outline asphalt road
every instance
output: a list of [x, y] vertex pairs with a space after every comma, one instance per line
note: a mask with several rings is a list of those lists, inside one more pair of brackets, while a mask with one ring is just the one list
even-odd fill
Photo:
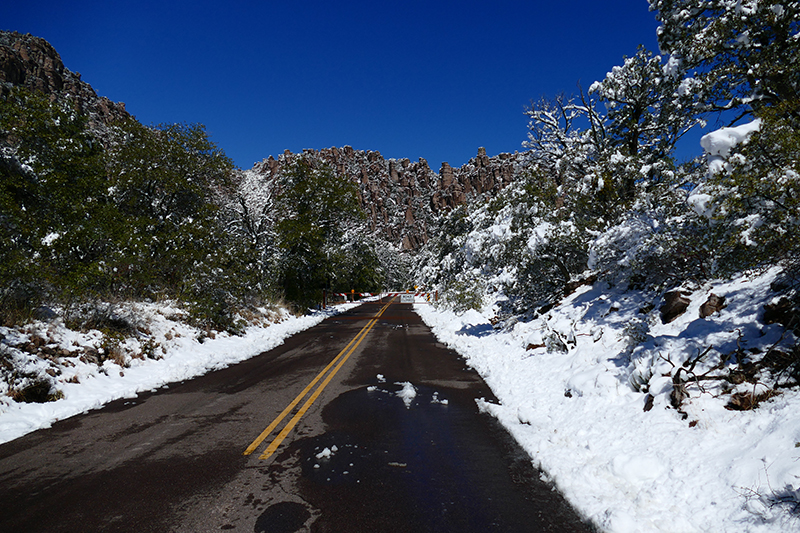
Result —
[[368, 303], [286, 340], [284, 345], [235, 366], [130, 399], [113, 402], [102, 409], [68, 419], [0, 446], [0, 532], [272, 532], [488, 532], [589, 531], [556, 491], [542, 481], [526, 455], [492, 417], [478, 412], [476, 398], [496, 401], [485, 383], [453, 352], [440, 345], [408, 304]]

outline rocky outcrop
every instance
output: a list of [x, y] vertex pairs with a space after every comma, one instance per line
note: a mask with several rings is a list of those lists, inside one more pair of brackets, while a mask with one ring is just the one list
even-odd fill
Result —
[[[346, 146], [316, 150], [304, 150], [303, 156], [330, 165], [338, 174], [346, 176], [359, 184], [361, 205], [368, 217], [368, 223], [371, 229], [406, 250], [418, 250], [428, 239], [430, 225], [438, 214], [468, 202], [495, 195], [526, 168], [528, 159], [526, 153], [504, 154], [489, 158], [481, 147], [477, 156], [461, 167], [455, 168], [444, 162], [437, 175], [421, 157], [417, 162], [406, 159], [385, 159], [378, 151], [362, 151]], [[276, 159], [272, 156], [255, 165], [251, 171], [259, 175], [267, 183], [278, 178], [283, 167], [299, 155], [286, 151]]]
[[701, 318], [705, 318], [719, 312], [726, 307], [725, 303], [726, 299], [724, 296], [718, 296], [712, 293], [708, 298], [701, 306], [699, 310], [699, 315]]
[[660, 309], [662, 322], [665, 324], [670, 323], [685, 312], [691, 302], [689, 296], [692, 294], [680, 291], [672, 291], [664, 294], [664, 302]]
[[[338, 173], [358, 183], [361, 204], [367, 215], [370, 229], [405, 250], [417, 250], [427, 242], [431, 225], [438, 215], [461, 205], [493, 196], [513, 181], [528, 165], [528, 153], [507, 153], [488, 158], [485, 148], [479, 148], [477, 156], [457, 169], [443, 162], [438, 174], [431, 169], [426, 160], [386, 159], [377, 151], [362, 151], [346, 146], [304, 151], [302, 155], [329, 165]], [[89, 117], [91, 127], [102, 137], [105, 126], [130, 116], [123, 105], [97, 95], [89, 84], [81, 80], [81, 75], [66, 68], [56, 50], [44, 39], [27, 34], [0, 31], [0, 98], [16, 85], [48, 95], [52, 101], [69, 101]], [[249, 172], [254, 173], [267, 185], [280, 177], [281, 169], [299, 155], [288, 151], [276, 158], [272, 156], [255, 165]]]
[[4, 95], [12, 86], [22, 86], [49, 96], [52, 101], [61, 100], [72, 102], [80, 112], [87, 114], [94, 125], [105, 125], [130, 116], [123, 103], [113, 102], [107, 98], [98, 96], [89, 84], [81, 80], [81, 73], [74, 73], [65, 67], [55, 48], [42, 38], [16, 32], [0, 31], [0, 96]]
[[484, 148], [479, 148], [477, 156], [458, 169], [453, 169], [447, 162], [443, 163], [439, 173], [439, 187], [432, 199], [432, 204], [435, 210], [451, 209], [468, 202], [470, 199], [494, 195], [513, 181], [514, 177], [520, 173], [527, 165], [527, 154], [514, 154], [504, 153], [492, 158], [488, 157]]

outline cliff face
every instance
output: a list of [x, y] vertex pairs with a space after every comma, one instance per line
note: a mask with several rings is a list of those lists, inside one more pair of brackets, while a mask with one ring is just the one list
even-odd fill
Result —
[[[331, 166], [338, 174], [346, 176], [359, 184], [361, 204], [368, 216], [368, 223], [371, 229], [406, 250], [417, 250], [428, 241], [430, 225], [438, 214], [473, 200], [491, 197], [501, 190], [527, 167], [527, 153], [502, 154], [489, 158], [481, 147], [477, 156], [459, 168], [454, 168], [445, 162], [437, 175], [423, 158], [413, 162], [408, 159], [384, 159], [380, 152], [355, 150], [351, 146], [328, 148], [320, 150], [304, 150], [303, 156]], [[277, 159], [271, 156], [254, 166], [249, 172], [255, 173], [266, 184], [279, 178], [282, 168], [299, 155], [287, 151]]]
[[72, 102], [82, 112], [87, 114], [94, 125], [106, 125], [130, 116], [123, 103], [115, 103], [107, 98], [98, 96], [91, 86], [82, 80], [80, 73], [74, 73], [65, 67], [57, 51], [44, 39], [27, 34], [21, 34], [17, 32], [0, 31], [0, 96], [4, 95], [12, 86], [22, 86], [49, 96], [53, 100], [64, 100]]

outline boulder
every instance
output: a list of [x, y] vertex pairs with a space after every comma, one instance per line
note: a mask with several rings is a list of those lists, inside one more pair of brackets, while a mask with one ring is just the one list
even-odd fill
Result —
[[713, 314], [722, 310], [725, 306], [725, 296], [718, 296], [712, 293], [709, 297], [706, 302], [701, 305], [699, 312], [700, 318], [705, 318]]
[[665, 324], [671, 322], [684, 313], [690, 304], [690, 299], [687, 297], [691, 294], [680, 291], [672, 291], [664, 294], [664, 303], [660, 309], [662, 321]]

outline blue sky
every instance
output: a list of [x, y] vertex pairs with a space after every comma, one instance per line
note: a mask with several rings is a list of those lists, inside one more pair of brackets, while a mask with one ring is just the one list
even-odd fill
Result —
[[645, 0], [507, 1], [306, 1], [302, 2], [208, 1], [28, 1], [4, 2], [0, 9], [0, 28], [44, 37], [58, 50], [67, 68], [80, 74], [100, 95], [126, 103], [127, 109], [143, 123], [184, 122], [205, 124], [213, 140], [242, 168], [285, 150], [350, 145], [357, 149], [380, 151], [386, 158], [425, 158], [436, 172], [444, 160], [457, 167], [467, 162], [482, 145], [489, 155], [520, 150], [528, 129], [524, 108], [541, 97], [576, 92], [579, 82], [585, 89], [643, 44], [656, 51], [656, 21]]

